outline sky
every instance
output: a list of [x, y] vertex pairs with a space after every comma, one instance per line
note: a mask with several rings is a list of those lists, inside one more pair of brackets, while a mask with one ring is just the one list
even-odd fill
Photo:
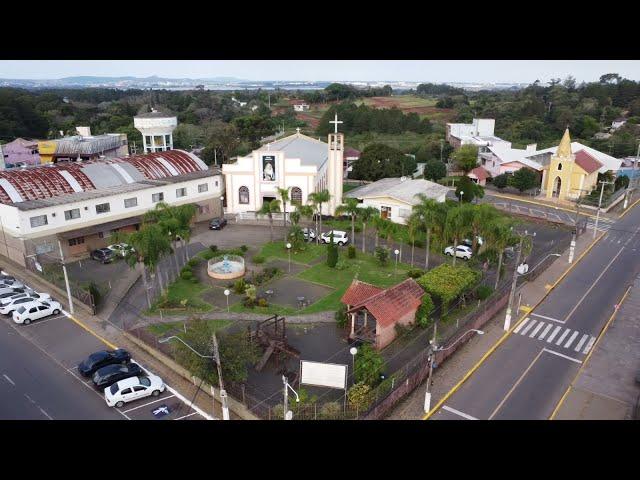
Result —
[[640, 61], [636, 60], [573, 60], [569, 61], [553, 60], [382, 60], [375, 61], [363, 60], [166, 60], [114, 60], [58, 60], [20, 61], [0, 61], [0, 78], [21, 79], [54, 79], [71, 76], [126, 76], [145, 77], [153, 75], [172, 78], [195, 78], [234, 77], [247, 80], [263, 81], [272, 80], [329, 81], [395, 81], [430, 82], [485, 82], [530, 83], [538, 79], [542, 82], [571, 75], [578, 81], [596, 81], [604, 73], [616, 73], [631, 80], [640, 80]]

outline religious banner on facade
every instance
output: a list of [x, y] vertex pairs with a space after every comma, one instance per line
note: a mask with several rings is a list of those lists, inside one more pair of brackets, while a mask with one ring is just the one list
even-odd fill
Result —
[[262, 161], [263, 181], [276, 181], [275, 156], [271, 155], [262, 155]]

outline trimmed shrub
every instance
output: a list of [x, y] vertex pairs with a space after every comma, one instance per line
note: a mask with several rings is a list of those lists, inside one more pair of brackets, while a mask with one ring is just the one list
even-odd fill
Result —
[[475, 293], [478, 299], [480, 300], [484, 300], [488, 298], [493, 292], [493, 288], [491, 286], [485, 285], [481, 285], [476, 288]]
[[246, 253], [248, 251], [248, 247], [246, 245], [242, 245], [240, 248], [240, 250], [244, 253]]
[[504, 174], [497, 175], [493, 180], [493, 185], [497, 188], [501, 189], [505, 188], [508, 184], [508, 175], [503, 173]]
[[183, 270], [180, 275], [181, 279], [186, 280], [190, 280], [194, 278], [193, 274], [190, 269], [185, 271]]
[[216, 245], [210, 245], [209, 248], [211, 252], [216, 253], [218, 252], [218, 246]]
[[417, 325], [424, 328], [430, 325], [432, 320], [431, 315], [434, 310], [434, 304], [431, 296], [426, 292], [422, 299], [422, 303], [416, 312], [415, 320]]
[[257, 255], [253, 256], [252, 260], [254, 264], [263, 264], [266, 260], [264, 256], [260, 255]]
[[333, 241], [333, 234], [331, 234], [329, 243], [327, 245], [327, 265], [331, 268], [335, 268], [338, 261], [338, 249], [336, 245]]
[[358, 408], [360, 410], [366, 410], [370, 405], [372, 401], [371, 388], [370, 386], [363, 382], [359, 382], [352, 386], [348, 391], [347, 395], [349, 403], [352, 407]]
[[264, 298], [260, 298], [258, 301], [258, 306], [263, 307], [267, 307], [268, 305], [268, 303], [266, 299]]
[[417, 279], [424, 275], [426, 273], [425, 270], [419, 269], [411, 269], [407, 272], [407, 276], [414, 279]]
[[377, 247], [375, 250], [375, 256], [378, 261], [379, 265], [384, 266], [387, 264], [389, 256], [389, 251], [387, 248], [383, 247]]
[[336, 310], [335, 314], [335, 318], [337, 327], [342, 328], [346, 326], [347, 322], [346, 305], [340, 303], [340, 307]]
[[237, 294], [241, 294], [245, 293], [245, 290], [247, 286], [246, 282], [243, 278], [239, 278], [241, 279], [236, 280], [233, 285], [233, 291]]
[[202, 253], [202, 257], [207, 261], [214, 257], [216, 255], [213, 251], [209, 250]]
[[356, 257], [356, 249], [354, 245], [349, 245], [347, 251], [347, 257], [350, 259], [355, 259]]
[[200, 257], [196, 257], [198, 256], [192, 258], [186, 263], [191, 267], [193, 267], [197, 266], [200, 262], [201, 261]]

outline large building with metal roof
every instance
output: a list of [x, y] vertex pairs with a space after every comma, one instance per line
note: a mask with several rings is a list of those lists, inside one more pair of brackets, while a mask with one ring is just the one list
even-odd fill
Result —
[[220, 215], [222, 207], [220, 198], [223, 190], [221, 171], [217, 168], [211, 169], [195, 155], [177, 150], [127, 157], [77, 162], [66, 162], [0, 172], [0, 219], [2, 234], [0, 238], [0, 253], [24, 265], [26, 257], [48, 252], [58, 248], [58, 240], [62, 240], [63, 251], [70, 256], [85, 254], [89, 251], [106, 245], [113, 230], [134, 230], [140, 222], [140, 217], [161, 201], [174, 205], [193, 203], [198, 207], [196, 222]]

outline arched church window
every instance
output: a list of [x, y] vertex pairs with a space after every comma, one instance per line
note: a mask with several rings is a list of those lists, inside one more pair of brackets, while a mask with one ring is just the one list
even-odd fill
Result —
[[245, 186], [243, 186], [239, 188], [239, 203], [242, 204], [249, 204], [249, 189]]
[[294, 202], [302, 202], [302, 192], [300, 188], [298, 187], [292, 187], [291, 192], [291, 201]]
[[558, 163], [558, 171], [562, 170], [562, 164], [560, 163]]

